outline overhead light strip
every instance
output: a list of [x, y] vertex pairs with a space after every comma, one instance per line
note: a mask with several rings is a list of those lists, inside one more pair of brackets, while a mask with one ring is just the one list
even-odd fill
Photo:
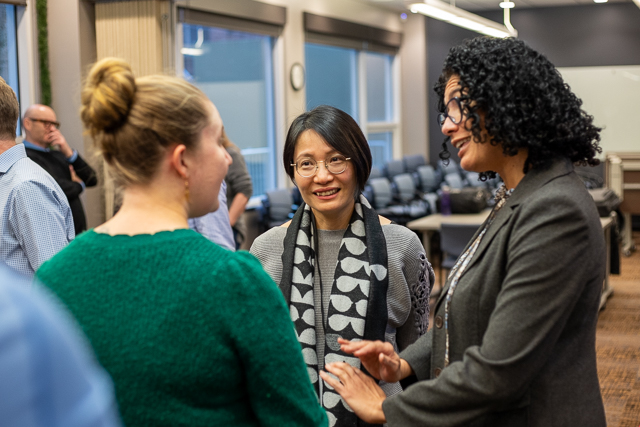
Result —
[[[517, 30], [511, 26], [508, 27], [454, 6], [439, 0], [424, 0], [424, 2], [410, 4], [409, 7], [412, 13], [420, 13], [430, 17], [436, 19], [489, 36], [502, 38], [509, 37], [517, 37]], [[640, 0], [633, 0], [639, 2]]]

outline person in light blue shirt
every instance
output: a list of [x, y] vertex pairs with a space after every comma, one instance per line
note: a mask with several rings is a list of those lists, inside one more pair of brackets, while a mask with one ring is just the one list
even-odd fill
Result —
[[12, 271], [0, 262], [0, 425], [5, 426], [36, 427], [121, 427], [111, 379], [98, 363], [87, 341], [68, 313], [62, 309], [62, 303], [38, 285], [30, 286], [30, 279]]
[[15, 270], [28, 275], [33, 275], [40, 265], [57, 253], [75, 237], [73, 217], [67, 199], [61, 188], [47, 172], [28, 158], [24, 146], [15, 144], [16, 127], [19, 111], [17, 99], [12, 89], [0, 77], [0, 260]]
[[232, 228], [231, 227], [226, 196], [227, 188], [227, 183], [223, 181], [218, 195], [219, 205], [218, 209], [203, 216], [195, 218], [188, 219], [189, 228], [201, 234], [210, 240], [227, 249], [235, 252], [236, 246]]

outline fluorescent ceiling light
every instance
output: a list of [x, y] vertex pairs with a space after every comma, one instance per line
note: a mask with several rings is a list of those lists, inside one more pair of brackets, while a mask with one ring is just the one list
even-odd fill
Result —
[[515, 3], [510, 1], [504, 1], [499, 4], [499, 5], [501, 8], [506, 9], [514, 8], [515, 7]]
[[204, 40], [204, 35], [203, 28], [197, 28], [197, 39], [194, 48], [184, 48], [186, 47], [181, 48], [181, 54], [189, 56], [200, 56], [204, 54], [204, 50], [201, 48]]
[[[517, 31], [513, 27], [509, 28], [503, 25], [451, 5], [439, 0], [424, 0], [424, 3], [414, 3], [409, 5], [409, 9], [414, 13], [418, 13], [462, 27], [476, 32], [494, 37], [498, 37], [502, 38], [511, 36], [516, 37]], [[639, 2], [640, 0], [633, 0]]]
[[594, 0], [595, 3], [605, 3], [609, 0]]
[[183, 48], [185, 47], [181, 48], [181, 52], [183, 55], [192, 56], [200, 56], [204, 54], [204, 53], [203, 49], [197, 48]]

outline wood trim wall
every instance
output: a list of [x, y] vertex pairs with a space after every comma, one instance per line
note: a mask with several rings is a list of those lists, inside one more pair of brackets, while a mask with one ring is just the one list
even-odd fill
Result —
[[162, 49], [162, 19], [163, 6], [168, 6], [169, 1], [143, 0], [141, 1], [122, 1], [96, 4], [95, 10], [96, 20], [96, 33], [97, 55], [98, 59], [114, 56], [127, 60], [131, 65], [136, 77], [163, 72]]
[[[171, 4], [169, 0], [145, 0], [131, 1], [122, 1], [99, 2], [95, 4], [96, 43], [98, 60], [108, 57], [116, 57], [124, 59], [130, 63], [136, 77], [166, 72], [163, 60], [163, 31], [163, 23], [169, 20]], [[111, 218], [117, 205], [117, 198], [118, 190], [108, 173], [108, 169], [105, 163], [104, 168], [105, 214], [107, 220]]]

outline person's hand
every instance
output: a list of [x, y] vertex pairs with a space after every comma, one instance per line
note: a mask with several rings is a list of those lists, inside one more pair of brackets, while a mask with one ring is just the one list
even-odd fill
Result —
[[382, 409], [382, 402], [386, 399], [386, 395], [382, 389], [377, 385], [373, 379], [365, 374], [360, 370], [342, 362], [336, 362], [325, 366], [326, 370], [337, 377], [338, 379], [333, 378], [324, 371], [320, 371], [321, 378], [338, 392], [344, 400], [360, 419], [372, 424], [382, 424], [386, 422], [386, 418]]
[[408, 376], [412, 373], [408, 363], [404, 362], [395, 351], [393, 347], [390, 343], [379, 341], [348, 341], [338, 337], [338, 341], [341, 345], [341, 350], [348, 354], [352, 354], [360, 359], [361, 363], [372, 376], [390, 383], [396, 382]]
[[58, 129], [52, 129], [45, 137], [45, 141], [53, 148], [60, 151], [65, 157], [70, 158], [73, 154], [73, 150], [67, 143], [66, 139]]
[[72, 181], [82, 184], [83, 182], [77, 175], [72, 165], [69, 165], [71, 176]]

